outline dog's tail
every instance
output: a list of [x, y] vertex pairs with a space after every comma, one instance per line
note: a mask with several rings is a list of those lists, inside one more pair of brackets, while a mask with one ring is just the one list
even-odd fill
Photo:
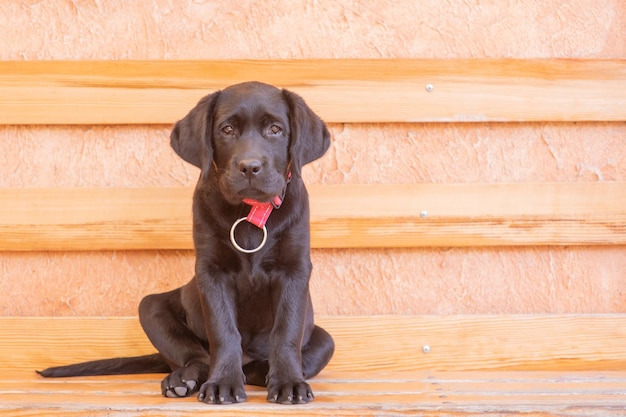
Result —
[[168, 373], [172, 370], [162, 357], [158, 353], [149, 355], [132, 357], [105, 359], [49, 368], [42, 371], [35, 371], [43, 377], [60, 377], [83, 376], [110, 375], [136, 374], [157, 373]]

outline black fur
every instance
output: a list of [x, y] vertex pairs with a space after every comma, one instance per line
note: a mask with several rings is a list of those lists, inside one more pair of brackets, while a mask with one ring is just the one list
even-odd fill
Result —
[[[244, 383], [267, 386], [269, 401], [289, 404], [306, 403], [314, 397], [306, 379], [315, 375], [327, 364], [333, 354], [334, 344], [329, 334], [314, 324], [309, 288], [311, 269], [308, 195], [301, 176], [302, 166], [321, 157], [329, 147], [330, 136], [326, 126], [297, 94], [261, 83], [251, 82], [232, 86], [203, 98], [172, 130], [171, 145], [180, 157], [201, 169], [193, 200], [193, 234], [196, 253], [195, 275], [188, 284], [172, 291], [146, 296], [139, 305], [139, 317], [146, 334], [159, 353], [143, 357], [108, 359], [46, 369], [39, 374], [48, 377], [136, 373], [171, 372], [162, 382], [162, 394], [169, 397], [189, 396], [196, 391], [201, 402], [224, 404], [245, 401]], [[280, 208], [273, 211], [267, 222], [268, 241], [260, 251], [250, 255], [237, 251], [230, 242], [229, 231], [234, 222], [247, 214], [250, 207], [242, 202], [244, 198], [267, 202], [284, 193], [284, 202]], [[237, 241], [245, 248], [257, 247], [263, 237], [260, 229], [244, 221], [237, 229]]]

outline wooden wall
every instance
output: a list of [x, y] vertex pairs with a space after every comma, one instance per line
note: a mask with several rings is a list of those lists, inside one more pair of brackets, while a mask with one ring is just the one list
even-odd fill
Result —
[[[502, 2], [446, 0], [438, 2], [380, 1], [370, 8], [358, 1], [227, 1], [77, 2], [63, 1], [36, 2], [26, 1], [0, 3], [0, 60], [235, 59], [368, 58], [512, 58], [523, 59], [550, 58], [626, 59], [626, 4], [617, 0]], [[316, 312], [323, 314], [421, 314], [610, 313], [626, 311], [626, 252], [624, 246], [476, 247], [381, 249], [316, 249], [312, 255], [315, 267], [312, 288]], [[330, 123], [334, 144], [325, 158], [309, 166], [304, 174], [310, 184], [445, 183], [605, 182], [626, 180], [626, 122], [441, 123], [347, 124]], [[0, 125], [0, 188], [71, 187], [132, 187], [193, 185], [198, 171], [177, 158], [168, 146], [169, 124], [134, 126]], [[0, 315], [134, 315], [142, 294], [170, 289], [191, 278], [194, 254], [187, 250], [164, 251], [130, 251], [0, 252]]]

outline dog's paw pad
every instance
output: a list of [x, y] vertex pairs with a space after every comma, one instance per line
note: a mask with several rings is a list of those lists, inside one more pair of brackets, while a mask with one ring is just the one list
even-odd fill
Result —
[[204, 375], [203, 369], [188, 367], [186, 368], [180, 368], [173, 372], [163, 379], [161, 386], [163, 395], [169, 398], [176, 398], [187, 397], [198, 391], [198, 387]]
[[197, 382], [193, 380], [188, 381], [184, 380], [182, 381], [186, 386], [178, 386], [169, 388], [166, 395], [169, 397], [186, 397], [190, 395], [195, 391], [195, 387], [197, 386]]
[[182, 383], [183, 381], [186, 385], [190, 393], [194, 391], [197, 385], [197, 382], [194, 380], [183, 380]]

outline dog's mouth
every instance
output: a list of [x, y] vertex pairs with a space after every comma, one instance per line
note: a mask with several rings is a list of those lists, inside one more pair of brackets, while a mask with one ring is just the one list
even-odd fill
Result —
[[271, 186], [261, 186], [250, 182], [243, 184], [236, 184], [222, 183], [220, 187], [224, 196], [230, 203], [235, 205], [243, 202], [243, 200], [253, 200], [260, 203], [268, 203], [273, 202], [276, 196], [281, 196], [285, 188], [285, 184], [271, 184]]
[[278, 193], [274, 192], [267, 192], [263, 190], [256, 188], [252, 187], [248, 187], [237, 192], [237, 195], [242, 202], [245, 199], [253, 200], [262, 203], [266, 203], [271, 202]]

